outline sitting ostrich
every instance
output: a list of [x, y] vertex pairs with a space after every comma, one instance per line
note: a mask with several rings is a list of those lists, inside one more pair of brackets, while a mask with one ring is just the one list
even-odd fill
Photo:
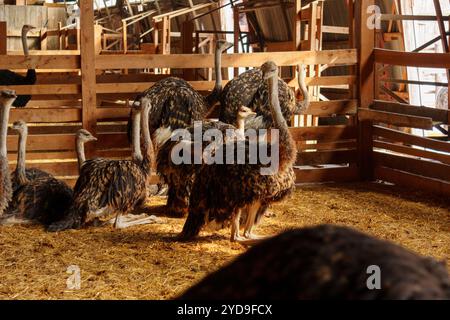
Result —
[[[168, 199], [167, 201], [168, 205], [167, 212], [169, 216], [176, 217], [182, 217], [186, 215], [188, 210], [190, 192], [195, 175], [198, 166], [194, 164], [174, 164], [171, 158], [171, 154], [174, 147], [178, 145], [179, 141], [173, 141], [168, 139], [158, 148], [157, 161], [157, 171], [164, 181], [169, 187]], [[206, 120], [202, 122], [202, 136], [207, 130], [216, 129], [221, 131], [225, 135], [227, 130], [233, 130], [236, 134], [236, 138], [243, 139], [244, 133], [245, 118], [256, 114], [251, 109], [243, 106], [239, 110], [237, 120], [236, 127], [219, 121], [208, 121]], [[186, 129], [191, 133], [192, 138], [194, 131], [194, 126], [191, 126]], [[193, 146], [192, 141], [183, 141], [191, 144], [191, 149]], [[203, 148], [207, 147], [207, 142], [203, 142]]]
[[[257, 113], [257, 117], [247, 119], [246, 128], [252, 128], [259, 129], [272, 127], [273, 123], [272, 117], [269, 106], [269, 88], [263, 76], [263, 72], [262, 68], [254, 68], [229, 81], [224, 88], [220, 97], [221, 109], [219, 120], [228, 123], [235, 123], [238, 110], [242, 105], [249, 107]], [[291, 116], [295, 114], [304, 113], [310, 104], [308, 92], [305, 82], [304, 68], [302, 64], [299, 68], [299, 75], [298, 82], [304, 101], [297, 101], [295, 94], [281, 78], [278, 78], [278, 92], [281, 110], [286, 121], [290, 121]]]
[[[134, 104], [132, 109], [133, 127], [132, 160], [113, 160], [98, 158], [85, 161], [81, 168], [80, 174], [74, 189], [74, 200], [66, 218], [49, 226], [48, 231], [58, 231], [70, 228], [78, 228], [90, 220], [116, 212], [116, 216], [114, 224], [114, 228], [124, 228], [134, 225], [152, 223], [156, 222], [153, 216], [142, 219], [141, 216], [123, 219], [122, 215], [130, 212], [145, 201], [147, 182], [151, 172], [151, 163], [153, 156], [153, 148], [150, 136], [148, 121], [150, 106], [148, 105], [141, 107], [141, 104]], [[140, 143], [140, 125], [143, 129], [144, 143], [144, 155], [142, 155]]]
[[13, 103], [16, 98], [15, 92], [11, 90], [1, 90], [0, 93], [0, 162], [0, 216], [4, 215], [6, 208], [7, 210], [8, 205], [12, 198], [13, 190], [12, 185], [11, 178], [8, 166], [7, 147], [7, 134], [10, 110]]
[[73, 194], [71, 188], [65, 183], [58, 180], [48, 173], [37, 169], [26, 169], [25, 165], [26, 143], [28, 130], [25, 121], [18, 121], [13, 124], [13, 129], [18, 131], [19, 135], [18, 157], [16, 169], [13, 176], [15, 183], [12, 200], [10, 202], [6, 213], [0, 220], [0, 224], [19, 224], [38, 223], [48, 225], [63, 218], [64, 214], [72, 203]]
[[[269, 169], [261, 163], [249, 164], [250, 150], [258, 150], [258, 146], [251, 146], [258, 143], [247, 139], [243, 140], [245, 148], [245, 164], [203, 164], [196, 174], [189, 202], [189, 213], [179, 238], [181, 240], [188, 240], [197, 236], [203, 226], [209, 222], [223, 223], [231, 218], [231, 241], [236, 241], [247, 244], [252, 244], [260, 240], [252, 232], [253, 225], [263, 211], [259, 209], [266, 207], [271, 203], [282, 200], [291, 193], [295, 186], [295, 176], [293, 167], [296, 157], [296, 148], [291, 136], [286, 122], [281, 111], [278, 95], [278, 70], [276, 64], [272, 62], [266, 62], [261, 68], [264, 79], [268, 80], [269, 94], [269, 104], [273, 119], [274, 128], [278, 129], [279, 137], [278, 170], [264, 175], [262, 169]], [[248, 215], [243, 238], [239, 234], [239, 222], [241, 209], [248, 209]], [[268, 148], [271, 154], [277, 151], [273, 145], [269, 143]], [[222, 148], [227, 149], [226, 143], [223, 143]], [[234, 153], [236, 159], [236, 148]]]
[[[444, 264], [427, 257], [420, 256], [393, 243], [375, 238], [347, 227], [328, 225], [318, 226], [288, 231], [265, 241], [251, 248], [228, 265], [208, 276], [181, 295], [178, 299], [193, 300], [222, 300], [259, 299], [280, 300], [303, 299], [309, 300], [326, 299], [366, 300], [431, 299], [450, 299], [450, 279]], [[372, 287], [377, 285], [371, 276], [376, 274], [374, 270], [379, 270], [379, 287]]]
[[[33, 69], [28, 69], [25, 76], [18, 74], [9, 70], [0, 70], [0, 86], [25, 85], [32, 85], [36, 83], [36, 71]], [[24, 55], [25, 57], [29, 57], [29, 51], [27, 41], [27, 35], [30, 30], [34, 29], [34, 27], [30, 25], [24, 25], [22, 28], [21, 36]], [[18, 95], [16, 99], [13, 104], [14, 107], [25, 107], [31, 99], [31, 95]]]

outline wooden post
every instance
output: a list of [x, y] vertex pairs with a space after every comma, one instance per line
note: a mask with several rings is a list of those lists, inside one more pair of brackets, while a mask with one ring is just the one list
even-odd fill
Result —
[[[236, 6], [234, 7], [233, 8], [234, 28], [234, 53], [239, 53], [239, 37], [240, 33], [239, 16], [239, 10]], [[234, 68], [234, 77], [237, 77], [239, 72], [239, 68]]]
[[7, 25], [6, 21], [0, 21], [0, 55], [6, 55], [7, 53]]
[[[361, 31], [357, 40], [357, 45], [359, 56], [359, 77], [358, 82], [359, 104], [359, 108], [368, 108], [372, 103], [374, 99], [374, 57], [373, 53], [375, 40], [375, 29], [368, 26], [368, 21], [370, 17], [371, 13], [367, 13], [368, 6], [374, 5], [375, 0], [362, 0], [355, 3], [355, 12], [357, 16], [356, 27]], [[358, 121], [358, 162], [360, 179], [365, 180], [373, 180], [373, 130], [371, 121]]]
[[[82, 122], [83, 128], [95, 135], [96, 133], [96, 87], [95, 64], [95, 43], [94, 20], [94, 12], [92, 0], [80, 0], [80, 41], [81, 71], [82, 107]], [[93, 156], [95, 150], [92, 146], [92, 144], [88, 144], [86, 152], [88, 157], [89, 158]]]
[[42, 28], [40, 31], [40, 49], [43, 50], [47, 50], [48, 36], [47, 32], [47, 28]]
[[[181, 35], [182, 47], [182, 53], [187, 53], [192, 54], [193, 44], [194, 38], [193, 40], [194, 24], [191, 20], [187, 20], [182, 23]], [[183, 77], [185, 80], [189, 80], [191, 81], [195, 79], [194, 73], [194, 69], [183, 69]]]

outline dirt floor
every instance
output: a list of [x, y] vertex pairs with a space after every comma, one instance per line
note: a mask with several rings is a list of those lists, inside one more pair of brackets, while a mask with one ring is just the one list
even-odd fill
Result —
[[[118, 231], [108, 227], [100, 227], [56, 233], [47, 233], [39, 226], [16, 226], [0, 227], [0, 299], [166, 299], [174, 297], [210, 272], [215, 270], [246, 250], [243, 246], [229, 242], [229, 229], [216, 232], [203, 232], [198, 241], [187, 243], [173, 242], [173, 237], [181, 230], [184, 220], [162, 217], [164, 223], [137, 227]], [[308, 185], [299, 187], [291, 199], [276, 205], [271, 210], [274, 216], [264, 218], [257, 230], [261, 234], [276, 234], [288, 228], [307, 226], [324, 223], [331, 223], [351, 226], [378, 237], [391, 240], [419, 253], [445, 260], [450, 268], [450, 203], [449, 199], [404, 190], [394, 186], [371, 183], [352, 184]], [[81, 269], [81, 289], [68, 291], [66, 283], [69, 276], [66, 269], [73, 264]], [[151, 205], [164, 205], [165, 198], [153, 198]]]

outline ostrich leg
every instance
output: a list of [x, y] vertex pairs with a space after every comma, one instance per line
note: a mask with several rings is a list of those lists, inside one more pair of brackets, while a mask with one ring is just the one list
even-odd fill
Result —
[[248, 214], [245, 226], [244, 232], [244, 236], [246, 239], [255, 240], [261, 240], [266, 238], [265, 236], [261, 236], [254, 234], [253, 233], [253, 228], [255, 224], [256, 218], [258, 211], [262, 204], [258, 201], [251, 204], [248, 208]]

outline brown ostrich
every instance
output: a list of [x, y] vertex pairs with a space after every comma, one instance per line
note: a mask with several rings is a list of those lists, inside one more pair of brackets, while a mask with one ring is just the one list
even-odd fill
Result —
[[[272, 127], [273, 123], [269, 105], [269, 88], [263, 76], [263, 72], [262, 68], [256, 68], [245, 72], [227, 83], [223, 90], [220, 98], [221, 110], [218, 120], [228, 123], [235, 123], [236, 117], [239, 107], [243, 105], [248, 107], [257, 113], [256, 118], [249, 118], [245, 127], [259, 129]], [[281, 78], [278, 78], [278, 92], [281, 110], [286, 121], [290, 121], [291, 115], [303, 113], [308, 107], [310, 102], [306, 85], [304, 79], [304, 69], [302, 65], [299, 68], [299, 85], [304, 101], [297, 101], [295, 94]]]
[[[257, 299], [281, 300], [304, 299], [388, 300], [407, 299], [450, 299], [450, 279], [444, 264], [431, 258], [420, 256], [393, 243], [375, 238], [347, 227], [328, 225], [286, 231], [251, 248], [228, 265], [208, 276], [181, 295], [178, 299], [189, 300], [226, 300]], [[370, 277], [376, 273], [379, 269], [379, 286]]]
[[11, 178], [8, 166], [7, 147], [7, 134], [10, 110], [13, 103], [16, 98], [15, 92], [11, 90], [2, 90], [0, 93], [0, 121], [1, 119], [0, 128], [0, 196], [0, 217], [4, 214], [7, 207], [12, 198], [13, 190], [12, 185]]
[[[259, 237], [252, 234], [252, 228], [262, 208], [266, 207], [271, 203], [282, 200], [291, 193], [295, 185], [295, 178], [293, 167], [296, 157], [296, 148], [289, 131], [286, 121], [283, 116], [278, 98], [278, 70], [276, 64], [272, 62], [267, 62], [261, 67], [264, 79], [268, 80], [270, 108], [273, 118], [274, 128], [278, 130], [279, 138], [278, 167], [276, 171], [264, 175], [262, 169], [269, 167], [260, 163], [251, 164], [249, 160], [250, 156], [250, 150], [258, 150], [259, 146], [252, 146], [257, 143], [248, 139], [241, 141], [245, 147], [245, 164], [205, 164], [201, 166], [195, 177], [189, 202], [189, 213], [179, 238], [181, 240], [188, 240], [197, 236], [204, 225], [213, 221], [221, 224], [231, 218], [232, 222], [232, 229], [231, 240], [249, 244], [257, 242]], [[244, 237], [239, 236], [239, 225], [240, 213], [243, 208], [249, 209]], [[269, 144], [268, 149], [275, 153], [276, 151], [275, 145]], [[222, 143], [223, 149], [227, 148], [226, 143]], [[235, 148], [235, 159], [238, 157]]]
[[0, 220], [0, 224], [26, 224], [35, 223], [47, 225], [63, 218], [65, 213], [72, 203], [73, 194], [71, 188], [65, 183], [54, 178], [51, 174], [35, 168], [27, 169], [25, 167], [26, 143], [28, 131], [25, 121], [18, 121], [13, 124], [13, 129], [19, 132], [18, 159], [16, 169], [13, 175], [13, 195], [5, 215]]
[[[78, 228], [91, 220], [114, 213], [116, 214], [114, 228], [124, 228], [134, 225], [151, 223], [155, 222], [153, 217], [142, 218], [142, 216], [123, 216], [142, 204], [146, 197], [147, 180], [151, 172], [151, 163], [153, 155], [153, 149], [148, 126], [149, 105], [142, 107], [136, 103], [132, 111], [133, 123], [132, 160], [113, 160], [98, 158], [85, 161], [81, 168], [80, 174], [74, 189], [74, 201], [66, 218], [49, 226], [48, 231], [58, 231], [70, 228]], [[142, 155], [140, 143], [140, 135], [141, 117], [144, 140], [143, 147], [145, 155]]]
[[[195, 175], [198, 166], [194, 164], [174, 164], [171, 158], [172, 151], [179, 142], [168, 139], [158, 148], [157, 163], [157, 171], [164, 181], [169, 186], [169, 190], [167, 202], [167, 215], [175, 217], [182, 217], [186, 215], [188, 210], [190, 192]], [[219, 121], [202, 121], [202, 136], [207, 130], [214, 129], [220, 130], [224, 136], [227, 130], [232, 130], [236, 133], [234, 139], [243, 139], [244, 133], [244, 126], [246, 118], [255, 114], [252, 110], [246, 107], [240, 107], [238, 114], [236, 127]], [[194, 129], [194, 125], [187, 128], [193, 138]], [[203, 148], [207, 147], [207, 142], [203, 142]], [[187, 142], [193, 147], [192, 141]]]

